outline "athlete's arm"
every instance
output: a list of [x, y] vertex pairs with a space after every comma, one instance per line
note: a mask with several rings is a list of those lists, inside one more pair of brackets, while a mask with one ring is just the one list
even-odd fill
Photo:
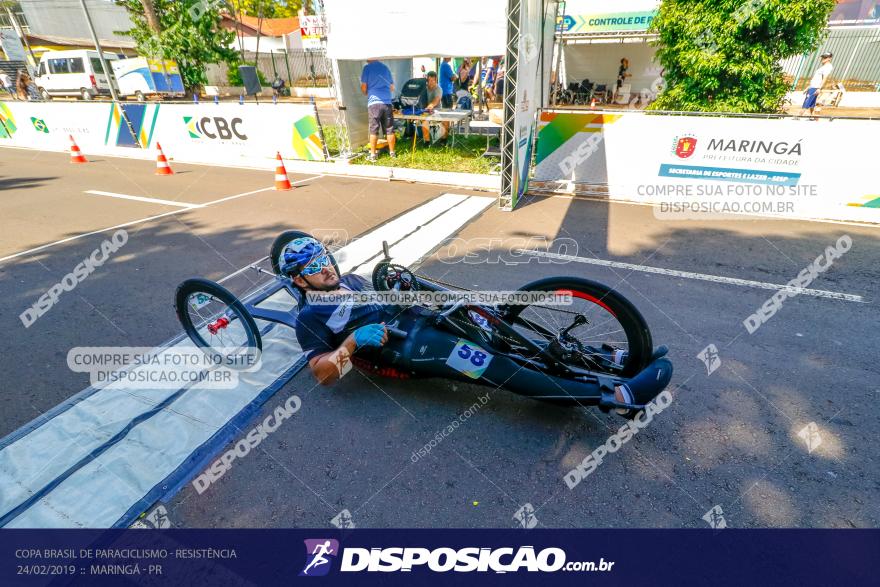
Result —
[[338, 348], [332, 351], [315, 356], [309, 362], [310, 369], [320, 384], [325, 385], [330, 385], [336, 382], [351, 369], [351, 357], [357, 349], [366, 346], [381, 347], [388, 341], [388, 334], [384, 324], [369, 324], [358, 329], [348, 336]]

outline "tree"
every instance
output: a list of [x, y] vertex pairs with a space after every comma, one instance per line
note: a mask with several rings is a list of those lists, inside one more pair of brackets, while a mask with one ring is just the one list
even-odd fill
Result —
[[296, 17], [298, 12], [302, 5], [302, 0], [231, 0], [232, 7], [236, 12], [240, 12], [248, 16], [268, 18], [283, 18]]
[[116, 0], [117, 4], [124, 6], [128, 11], [134, 27], [124, 32], [135, 40], [138, 52], [143, 55], [174, 60], [178, 63], [185, 86], [190, 90], [207, 84], [206, 64], [224, 62], [233, 66], [237, 61], [237, 54], [232, 47], [235, 34], [220, 27], [220, 3], [203, 0]]
[[143, 7], [145, 20], [149, 28], [157, 34], [161, 32], [162, 28], [155, 11], [155, 6], [153, 0], [140, 0]]
[[787, 88], [780, 62], [789, 57], [814, 50], [823, 39], [829, 16], [837, 0], [663, 0], [649, 30], [659, 35], [657, 57], [664, 69], [665, 89], [650, 108], [658, 110], [764, 113], [780, 111]]

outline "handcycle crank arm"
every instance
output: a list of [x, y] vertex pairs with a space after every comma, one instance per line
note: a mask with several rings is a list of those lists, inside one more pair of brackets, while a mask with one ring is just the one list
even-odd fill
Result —
[[404, 339], [408, 336], [408, 332], [398, 328], [391, 326], [385, 326], [386, 330], [388, 334], [397, 338]]

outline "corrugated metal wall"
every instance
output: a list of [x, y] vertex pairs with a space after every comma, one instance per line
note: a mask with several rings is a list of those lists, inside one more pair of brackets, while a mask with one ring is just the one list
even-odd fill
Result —
[[819, 66], [819, 55], [827, 51], [834, 53], [833, 63], [834, 69], [829, 79], [829, 83], [842, 82], [848, 91], [880, 91], [880, 27], [843, 27], [830, 29], [828, 36], [816, 51], [806, 55], [790, 58], [783, 62], [784, 71], [792, 77], [792, 89], [801, 90], [805, 88], [814, 72]]
[[[91, 36], [79, 0], [20, 0], [20, 4], [32, 34], [38, 35], [42, 34], [74, 38], [89, 39]], [[113, 34], [116, 31], [124, 31], [133, 27], [125, 8], [116, 5], [110, 0], [85, 0], [99, 38], [109, 40], [118, 39], [131, 41], [129, 36]]]

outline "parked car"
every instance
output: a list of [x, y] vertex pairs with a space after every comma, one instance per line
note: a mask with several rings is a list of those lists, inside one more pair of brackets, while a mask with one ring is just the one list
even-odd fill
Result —
[[[48, 51], [42, 55], [35, 81], [41, 96], [45, 99], [49, 99], [53, 96], [76, 96], [89, 101], [98, 95], [110, 95], [109, 81], [105, 75], [97, 51], [83, 50], [68, 50], [66, 51]], [[108, 62], [117, 60], [117, 56], [104, 52], [104, 57]]]

